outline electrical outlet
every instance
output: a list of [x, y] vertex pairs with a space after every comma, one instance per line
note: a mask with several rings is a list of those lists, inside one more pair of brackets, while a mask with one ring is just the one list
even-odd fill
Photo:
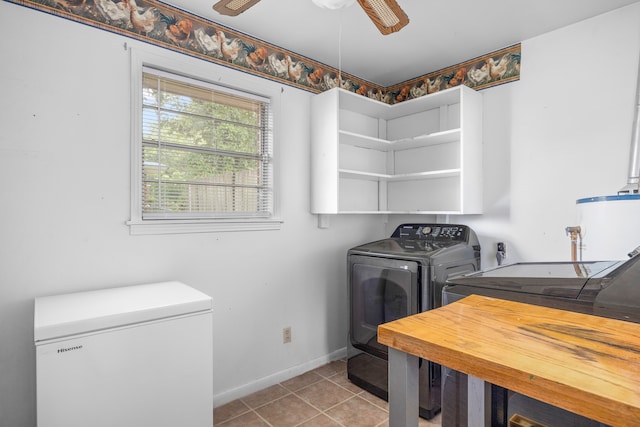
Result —
[[291, 327], [284, 327], [282, 333], [283, 339], [283, 343], [286, 344], [286, 343], [290, 343], [292, 338], [291, 331]]

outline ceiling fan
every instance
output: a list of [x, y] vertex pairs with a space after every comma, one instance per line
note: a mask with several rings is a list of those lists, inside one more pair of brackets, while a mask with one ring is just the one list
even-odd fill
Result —
[[[395, 0], [357, 0], [362, 8], [383, 35], [391, 34], [398, 31], [409, 23], [409, 19], [405, 12], [401, 9]], [[261, 0], [220, 0], [213, 5], [213, 9], [222, 15], [235, 16], [245, 11], [259, 2]], [[346, 6], [351, 4], [354, 0], [312, 0], [317, 5], [323, 7], [334, 9]]]

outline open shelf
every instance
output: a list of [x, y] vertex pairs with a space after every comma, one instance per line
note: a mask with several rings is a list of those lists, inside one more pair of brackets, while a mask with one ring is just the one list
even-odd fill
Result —
[[342, 89], [333, 89], [314, 96], [312, 100], [312, 182], [311, 213], [331, 214], [342, 213], [383, 213], [476, 214], [482, 212], [482, 95], [464, 85], [393, 105], [389, 105]]

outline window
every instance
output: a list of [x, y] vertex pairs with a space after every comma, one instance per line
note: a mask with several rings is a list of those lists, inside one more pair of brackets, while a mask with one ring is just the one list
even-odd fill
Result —
[[135, 110], [134, 143], [134, 171], [133, 190], [131, 230], [133, 234], [152, 233], [258, 229], [271, 229], [279, 226], [275, 215], [272, 108], [270, 98], [143, 65], [137, 77], [141, 82], [137, 87], [138, 101], [132, 106]]

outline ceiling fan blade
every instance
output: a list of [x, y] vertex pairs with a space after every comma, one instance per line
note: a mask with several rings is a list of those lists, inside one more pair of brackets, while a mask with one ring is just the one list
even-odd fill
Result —
[[391, 34], [398, 31], [409, 23], [409, 19], [405, 12], [400, 7], [395, 0], [357, 0], [360, 5], [383, 35]]
[[236, 16], [245, 11], [259, 2], [261, 0], [221, 0], [213, 5], [213, 9], [219, 13], [223, 15], [232, 16]]

